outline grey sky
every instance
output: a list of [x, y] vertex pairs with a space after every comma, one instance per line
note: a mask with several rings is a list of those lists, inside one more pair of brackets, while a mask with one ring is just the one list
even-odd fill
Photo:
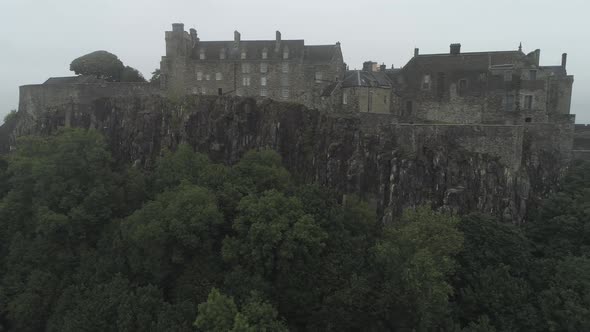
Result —
[[148, 78], [164, 53], [164, 30], [170, 30], [173, 22], [185, 22], [185, 28], [195, 27], [201, 40], [232, 40], [234, 30], [240, 31], [243, 39], [274, 39], [274, 30], [280, 30], [284, 39], [305, 39], [307, 44], [322, 44], [340, 41], [345, 59], [351, 68], [361, 67], [363, 61], [369, 60], [402, 66], [412, 57], [414, 47], [419, 47], [421, 53], [446, 53], [451, 42], [460, 42], [464, 52], [515, 49], [522, 40], [525, 53], [540, 47], [542, 65], [560, 64], [562, 52], [568, 52], [568, 73], [575, 75], [572, 109], [578, 123], [590, 123], [590, 65], [589, 18], [590, 2], [582, 0], [503, 0], [487, 1], [465, 0], [377, 0], [371, 1], [311, 0], [178, 0], [0, 0], [0, 117], [18, 105], [18, 85], [43, 83], [49, 76], [69, 76], [69, 62], [78, 56], [101, 49], [114, 53], [127, 65], [137, 68]]

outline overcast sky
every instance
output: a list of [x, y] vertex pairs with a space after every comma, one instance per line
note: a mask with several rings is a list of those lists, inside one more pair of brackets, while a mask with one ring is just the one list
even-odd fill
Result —
[[148, 78], [153, 70], [159, 66], [160, 57], [165, 53], [164, 30], [171, 30], [171, 22], [183, 22], [187, 30], [191, 27], [196, 28], [201, 40], [232, 40], [234, 30], [240, 31], [243, 39], [274, 39], [276, 29], [280, 30], [284, 39], [305, 39], [306, 44], [331, 44], [340, 40], [345, 60], [351, 68], [361, 68], [363, 61], [370, 60], [402, 67], [412, 56], [414, 47], [419, 47], [421, 53], [446, 53], [451, 42], [461, 42], [463, 52], [475, 51], [516, 50], [520, 41], [525, 52], [541, 48], [541, 65], [558, 65], [564, 52], [568, 53], [568, 73], [575, 75], [571, 113], [577, 114], [577, 123], [590, 123], [590, 45], [589, 41], [590, 25], [588, 15], [590, 4], [587, 0], [503, 0], [487, 1], [465, 0], [385, 0], [363, 1], [335, 0], [177, 0], [0, 0], [0, 117], [18, 106], [18, 85], [43, 83], [49, 76], [70, 76], [69, 63], [78, 56], [97, 50], [106, 50], [115, 54], [127, 65], [137, 68]]

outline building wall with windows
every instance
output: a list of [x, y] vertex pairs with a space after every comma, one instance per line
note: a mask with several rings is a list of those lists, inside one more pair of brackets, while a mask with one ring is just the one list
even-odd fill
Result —
[[401, 107], [396, 107], [393, 112], [404, 121], [426, 121], [450, 123], [485, 123], [489, 122], [507, 124], [546, 120], [550, 114], [569, 114], [573, 76], [567, 75], [566, 67], [567, 55], [563, 55], [562, 64], [558, 66], [539, 66], [540, 50], [525, 54], [520, 48], [516, 51], [482, 52], [461, 53], [459, 44], [452, 44], [450, 53], [420, 55], [416, 48], [415, 55], [401, 71], [395, 81], [394, 89], [402, 99]]
[[277, 30], [274, 40], [242, 40], [239, 32], [234, 32], [234, 41], [200, 41], [194, 28], [186, 32], [182, 24], [173, 24], [173, 30], [166, 32], [167, 55], [161, 58], [162, 88], [172, 93], [185, 94], [222, 95], [231, 95], [255, 97], [266, 97], [275, 99], [302, 103], [309, 107], [318, 107], [321, 103], [321, 93], [327, 86], [344, 78], [344, 66], [340, 44], [328, 45], [305, 45], [304, 40], [283, 40]]

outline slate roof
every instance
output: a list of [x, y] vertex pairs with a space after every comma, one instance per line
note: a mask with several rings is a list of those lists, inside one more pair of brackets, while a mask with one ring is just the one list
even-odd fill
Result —
[[358, 70], [346, 71], [345, 77], [342, 83], [342, 88], [355, 87], [380, 87], [389, 88], [392, 86], [391, 82], [387, 76], [385, 72], [374, 72]]
[[78, 75], [80, 76], [57, 77], [51, 77], [44, 82], [43, 84], [72, 84], [93, 83], [99, 83], [104, 82], [104, 80], [96, 78], [95, 76], [89, 75]]
[[567, 73], [565, 69], [561, 66], [541, 66], [540, 68], [545, 71], [549, 72], [557, 76], [567, 76]]
[[278, 50], [276, 50], [276, 40], [243, 40], [239, 42], [239, 46], [235, 47], [234, 41], [199, 41], [192, 50], [192, 57], [199, 60], [201, 52], [204, 52], [206, 60], [219, 60], [221, 52], [224, 51], [226, 59], [241, 59], [242, 50], [246, 50], [246, 60], [261, 60], [263, 51], [266, 49], [268, 60], [283, 60], [283, 53], [286, 47], [289, 53], [288, 59], [302, 59], [307, 62], [312, 63], [323, 63], [331, 61], [338, 50], [337, 45], [314, 45], [308, 46], [304, 45], [304, 40], [281, 40], [280, 45]]
[[512, 65], [524, 61], [532, 65], [526, 55], [520, 51], [493, 51], [489, 52], [473, 52], [461, 53], [456, 55], [448, 53], [440, 54], [424, 54], [413, 57], [403, 68], [416, 65], [422, 67], [442, 68], [468, 70], [480, 70], [485, 71], [491, 66]]

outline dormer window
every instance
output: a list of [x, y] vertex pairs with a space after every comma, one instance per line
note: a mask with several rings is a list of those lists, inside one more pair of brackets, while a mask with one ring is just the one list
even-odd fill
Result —
[[537, 78], [537, 71], [535, 70], [530, 70], [529, 73], [529, 80], [536, 80]]
[[201, 60], [205, 60], [206, 58], [205, 51], [204, 49], [200, 49], [199, 55], [199, 59]]
[[268, 55], [268, 51], [267, 48], [264, 48], [262, 51], [262, 59], [267, 59]]
[[241, 59], [246, 59], [247, 55], [247, 53], [246, 49], [242, 49], [241, 54]]
[[430, 88], [431, 78], [430, 74], [426, 74], [423, 76], [422, 85], [422, 89], [425, 90], [429, 90]]
[[289, 57], [289, 50], [287, 46], [285, 46], [283, 50], [283, 59], [288, 59]]
[[219, 55], [219, 59], [221, 59], [222, 60], [226, 58], [225, 53], [225, 49], [221, 49]]

